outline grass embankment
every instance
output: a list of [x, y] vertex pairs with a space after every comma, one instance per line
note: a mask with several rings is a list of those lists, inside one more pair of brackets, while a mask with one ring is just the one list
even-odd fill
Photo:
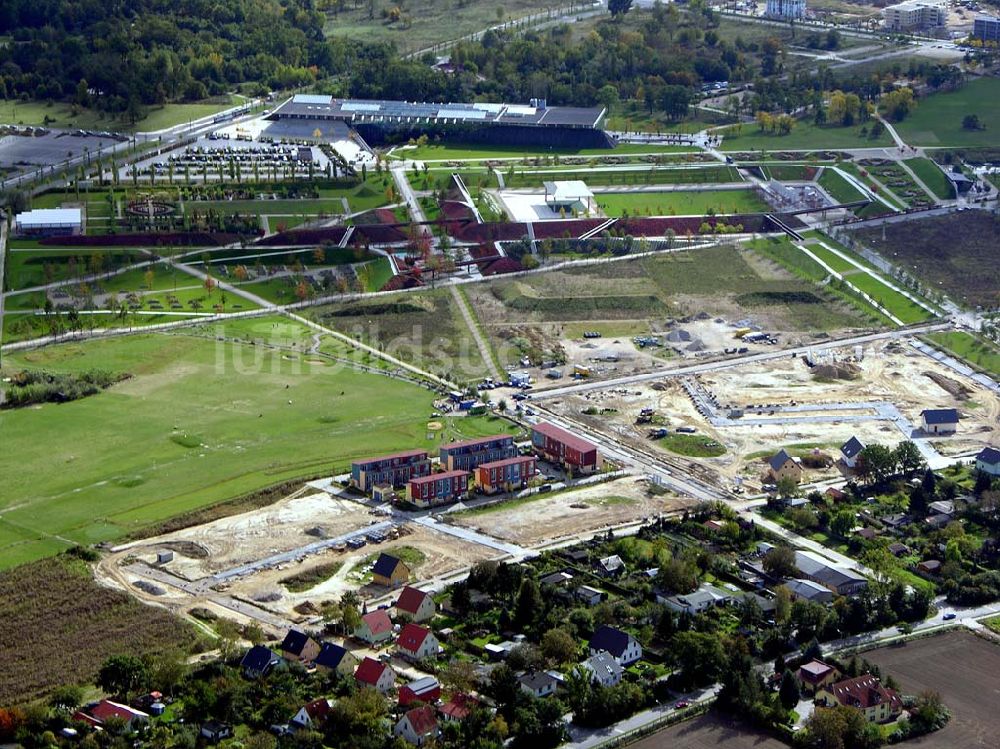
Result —
[[932, 344], [950, 354], [966, 362], [996, 379], [1000, 379], [1000, 347], [982, 337], [966, 332], [953, 331], [928, 334], [927, 338]]
[[939, 166], [927, 158], [911, 158], [904, 162], [939, 200], [949, 200], [954, 198], [954, 191], [948, 178]]
[[352, 458], [415, 447], [433, 448], [439, 440], [507, 432], [509, 423], [487, 416], [451, 420], [437, 433], [426, 429], [434, 394], [418, 386], [325, 363], [298, 352], [265, 345], [277, 322], [267, 319], [242, 321], [258, 345], [237, 344], [184, 333], [143, 335], [53, 346], [7, 357], [4, 374], [26, 368], [75, 373], [96, 367], [133, 373], [133, 379], [77, 402], [0, 413], [0, 433], [17, 435], [0, 454], [4, 489], [0, 502], [0, 569], [49, 555], [73, 545], [115, 539], [159, 521], [290, 479], [344, 471]]

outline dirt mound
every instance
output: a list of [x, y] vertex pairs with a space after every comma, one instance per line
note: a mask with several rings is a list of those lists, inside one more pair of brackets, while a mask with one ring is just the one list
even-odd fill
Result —
[[929, 371], [925, 371], [921, 373], [958, 400], [963, 401], [967, 400], [970, 396], [972, 391], [962, 383], [939, 373]]
[[320, 613], [318, 607], [311, 601], [304, 601], [294, 607], [294, 611], [302, 615], [316, 615]]
[[856, 364], [848, 362], [822, 364], [815, 366], [812, 370], [814, 377], [819, 380], [854, 380], [859, 378], [860, 374], [860, 369]]
[[314, 526], [304, 531], [305, 534], [311, 536], [323, 539], [330, 537], [327, 529], [322, 526]]
[[209, 551], [202, 546], [194, 542], [188, 541], [170, 541], [159, 544], [160, 546], [183, 556], [195, 559], [205, 559], [209, 557]]
[[282, 599], [282, 593], [275, 591], [270, 591], [266, 592], [263, 592], [252, 597], [255, 602], [264, 603], [276, 602]]
[[166, 593], [165, 589], [159, 586], [144, 580], [139, 580], [134, 583], [134, 586], [138, 589], [143, 591], [148, 594], [155, 596], [161, 596]]

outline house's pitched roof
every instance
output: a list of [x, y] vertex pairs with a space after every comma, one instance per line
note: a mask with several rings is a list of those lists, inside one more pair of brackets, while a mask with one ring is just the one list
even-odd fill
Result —
[[364, 615], [361, 618], [364, 625], [366, 625], [372, 634], [376, 635], [391, 631], [392, 627], [392, 623], [387, 611], [380, 609]]
[[359, 665], [355, 673], [355, 679], [359, 682], [373, 686], [377, 685], [380, 678], [388, 667], [387, 665], [370, 657], [366, 656]]
[[622, 666], [606, 651], [601, 650], [583, 662], [584, 667], [588, 669], [598, 676], [611, 675], [615, 675], [620, 678], [623, 671]]
[[319, 698], [307, 703], [304, 707], [305, 711], [314, 722], [322, 722], [330, 712], [331, 706], [329, 701], [324, 698]]
[[278, 660], [278, 656], [265, 646], [260, 645], [256, 645], [247, 652], [241, 661], [241, 666], [244, 670], [251, 671], [263, 671]]
[[990, 466], [1000, 465], [1000, 449], [989, 446], [983, 448], [977, 456], [977, 461]]
[[453, 695], [450, 701], [441, 706], [439, 712], [443, 715], [455, 720], [461, 720], [467, 717], [470, 713], [479, 703], [474, 697], [462, 693], [458, 693]]
[[600, 559], [597, 564], [605, 570], [610, 572], [619, 570], [625, 567], [623, 560], [617, 554]]
[[414, 615], [418, 612], [425, 599], [429, 597], [430, 594], [408, 585], [403, 588], [395, 605], [397, 611], [401, 611], [409, 614]]
[[534, 692], [539, 691], [549, 685], [554, 685], [557, 681], [554, 676], [544, 671], [533, 671], [521, 675], [518, 680], [524, 686], [530, 689]]
[[957, 409], [952, 408], [950, 409], [926, 409], [921, 411], [921, 415], [927, 424], [941, 424], [958, 423], [961, 418]]
[[430, 629], [426, 628], [414, 623], [408, 623], [402, 629], [397, 639], [397, 646], [411, 652], [416, 652], [422, 646], [424, 642], [431, 633]]
[[112, 718], [119, 718], [127, 722], [137, 718], [142, 719], [148, 719], [149, 715], [146, 713], [123, 704], [104, 699], [90, 710], [90, 715], [103, 723]]
[[416, 735], [423, 736], [433, 732], [437, 729], [437, 718], [432, 707], [428, 705], [424, 705], [407, 711], [404, 717], [410, 724]]
[[833, 596], [832, 591], [820, 584], [810, 580], [798, 579], [787, 580], [785, 585], [792, 594], [796, 597], [811, 600], [817, 597]]
[[902, 704], [900, 698], [896, 692], [883, 686], [877, 677], [871, 674], [866, 674], [855, 678], [840, 681], [827, 688], [837, 701], [846, 706], [864, 709], [876, 706], [883, 703], [890, 703], [894, 709], [901, 709]]
[[386, 577], [390, 577], [396, 569], [398, 565], [402, 564], [401, 560], [389, 554], [382, 552], [379, 556], [373, 566], [373, 574]]
[[833, 667], [827, 664], [817, 660], [813, 660], [801, 666], [799, 670], [800, 677], [813, 682], [817, 682], [823, 679], [830, 673], [834, 671]]
[[291, 653], [297, 656], [301, 654], [309, 640], [309, 636], [299, 630], [291, 629], [286, 635], [279, 649], [283, 652]]
[[418, 697], [428, 694], [441, 687], [436, 677], [431, 676], [427, 676], [411, 681], [403, 687]]
[[840, 449], [843, 455], [848, 458], [852, 458], [858, 455], [863, 450], [865, 446], [856, 436], [852, 436], [849, 440], [842, 445]]
[[348, 655], [348, 651], [342, 646], [332, 643], [323, 643], [320, 651], [315, 661], [316, 665], [332, 669], [338, 668], [344, 658]]
[[777, 471], [789, 461], [794, 461], [791, 455], [783, 448], [774, 455], [768, 461], [771, 469]]
[[603, 625], [595, 631], [590, 640], [589, 644], [589, 648], [593, 650], [605, 650], [617, 658], [621, 657], [627, 648], [632, 638], [629, 634], [608, 625]]

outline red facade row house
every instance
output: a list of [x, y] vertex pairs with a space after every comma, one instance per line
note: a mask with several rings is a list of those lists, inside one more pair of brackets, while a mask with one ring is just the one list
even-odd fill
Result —
[[561, 428], [549, 423], [540, 423], [532, 426], [532, 445], [537, 454], [548, 461], [559, 464], [573, 473], [593, 473], [601, 468], [601, 458], [596, 445]]
[[480, 465], [475, 472], [477, 486], [485, 493], [492, 494], [499, 492], [507, 492], [525, 488], [537, 472], [537, 460], [533, 455], [513, 457]]

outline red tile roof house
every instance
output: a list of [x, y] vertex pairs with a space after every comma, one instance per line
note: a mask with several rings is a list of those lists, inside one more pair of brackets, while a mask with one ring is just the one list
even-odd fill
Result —
[[478, 700], [472, 696], [460, 693], [455, 693], [450, 700], [439, 708], [439, 713], [445, 722], [455, 722], [463, 720], [468, 717], [472, 710], [479, 706]]
[[542, 458], [561, 465], [568, 469], [571, 473], [594, 473], [601, 467], [601, 459], [597, 446], [557, 426], [547, 423], [540, 423], [532, 426], [532, 444], [535, 450]]
[[818, 690], [831, 684], [835, 681], [839, 674], [835, 668], [818, 660], [813, 660], [800, 667], [797, 674], [799, 680], [802, 685], [804, 691], [811, 694], [815, 694]]
[[388, 641], [391, 637], [393, 632], [391, 619], [385, 610], [380, 609], [362, 616], [360, 625], [355, 631], [354, 636], [370, 644], [377, 644]]
[[396, 737], [401, 737], [409, 743], [417, 746], [421, 746], [437, 737], [439, 732], [437, 718], [432, 707], [426, 705], [408, 710], [396, 725], [393, 732]]
[[400, 655], [411, 660], [423, 660], [437, 657], [440, 647], [437, 639], [430, 629], [414, 623], [408, 623], [402, 629], [396, 641], [396, 648]]
[[312, 701], [301, 708], [292, 719], [291, 723], [304, 728], [320, 727], [325, 721], [333, 704], [325, 698], [321, 698]]
[[365, 657], [354, 674], [355, 679], [359, 686], [374, 688], [379, 692], [383, 694], [392, 690], [395, 682], [395, 673], [388, 665], [369, 657]]
[[895, 691], [882, 686], [878, 678], [871, 674], [866, 674], [859, 677], [837, 682], [818, 691], [816, 697], [817, 702], [829, 708], [839, 704], [861, 710], [868, 722], [883, 723], [896, 718], [902, 711], [902, 700]]
[[396, 617], [405, 615], [415, 622], [422, 622], [433, 618], [436, 612], [436, 605], [431, 594], [410, 586], [405, 586], [395, 604]]
[[73, 719], [83, 721], [95, 727], [103, 726], [108, 720], [116, 718], [121, 719], [129, 730], [136, 730], [149, 722], [150, 716], [146, 713], [123, 704], [104, 699], [86, 713], [82, 711], [78, 711], [74, 714]]
[[412, 681], [399, 689], [398, 704], [403, 707], [409, 707], [416, 703], [432, 704], [437, 702], [441, 695], [441, 685], [432, 675]]

